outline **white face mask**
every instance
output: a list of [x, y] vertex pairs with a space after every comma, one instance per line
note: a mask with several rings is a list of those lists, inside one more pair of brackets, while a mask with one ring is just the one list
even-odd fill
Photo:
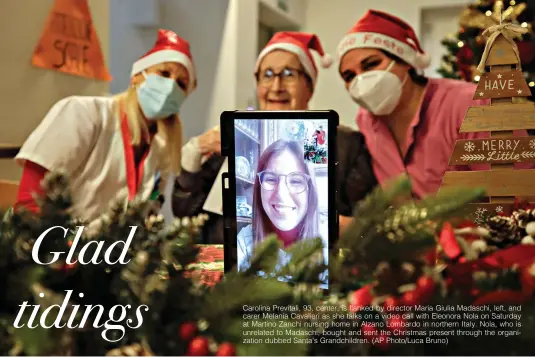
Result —
[[402, 83], [398, 77], [390, 71], [394, 64], [393, 60], [386, 70], [377, 70], [366, 72], [355, 77], [350, 84], [349, 89], [349, 94], [356, 103], [373, 114], [378, 116], [391, 114], [399, 102], [402, 92], [402, 88], [409, 75], [407, 75]]

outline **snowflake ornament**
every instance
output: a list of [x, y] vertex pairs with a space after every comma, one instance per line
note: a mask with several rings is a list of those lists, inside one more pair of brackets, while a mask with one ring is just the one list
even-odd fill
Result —
[[497, 206], [495, 209], [496, 212], [498, 213], [502, 213], [503, 211], [503, 207], [501, 206]]
[[474, 143], [470, 142], [466, 142], [468, 143], [465, 143], [464, 147], [465, 151], [470, 152], [474, 151], [475, 147]]

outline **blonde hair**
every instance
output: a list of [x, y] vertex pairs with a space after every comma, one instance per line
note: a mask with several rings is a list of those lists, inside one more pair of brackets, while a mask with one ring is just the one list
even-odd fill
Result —
[[[138, 104], [137, 93], [135, 86], [130, 86], [126, 91], [115, 96], [115, 110], [120, 121], [122, 109], [125, 113], [127, 118], [130, 131], [131, 143], [134, 146], [140, 145], [142, 140], [150, 138], [149, 131], [141, 111]], [[162, 160], [169, 162], [170, 173], [177, 175], [180, 173], [181, 163], [182, 125], [178, 113], [168, 118], [156, 121], [157, 127], [157, 136], [159, 136], [165, 141], [165, 156]]]

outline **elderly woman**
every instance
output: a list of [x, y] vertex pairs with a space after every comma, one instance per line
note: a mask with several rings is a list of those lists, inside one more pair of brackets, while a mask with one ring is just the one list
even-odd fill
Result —
[[114, 97], [90, 97], [74, 96], [63, 99], [54, 105], [41, 123], [29, 137], [15, 160], [24, 167], [16, 206], [38, 211], [32, 193], [42, 194], [40, 183], [47, 171], [65, 170], [69, 176], [73, 201], [73, 216], [90, 222], [105, 211], [112, 200], [119, 196], [149, 198], [154, 187], [156, 173], [178, 173], [180, 169], [181, 123], [178, 114], [181, 106], [187, 96], [196, 88], [196, 76], [188, 42], [171, 31], [159, 30], [157, 40], [153, 48], [132, 65], [131, 85], [125, 92]]
[[[324, 53], [320, 42], [316, 35], [298, 32], [280, 32], [275, 34], [258, 56], [255, 71], [257, 98], [260, 110], [306, 110], [314, 92], [318, 77], [318, 71], [314, 59], [310, 50], [314, 50], [322, 56], [322, 66], [326, 67], [330, 65], [330, 57]], [[173, 207], [176, 216], [190, 216], [199, 213], [224, 161], [220, 154], [220, 136], [218, 128], [213, 128], [202, 135], [189, 141], [182, 151], [182, 173], [176, 183]], [[339, 127], [337, 145], [338, 151], [338, 205], [341, 227], [348, 223], [355, 203], [366, 195], [377, 184], [371, 168], [370, 159], [361, 134], [346, 127]], [[223, 225], [221, 216], [212, 214], [203, 234], [205, 243], [223, 243]]]

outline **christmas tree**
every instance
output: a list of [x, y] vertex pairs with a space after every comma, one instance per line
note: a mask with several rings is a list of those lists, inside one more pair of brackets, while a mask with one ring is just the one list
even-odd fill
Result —
[[535, 92], [535, 35], [532, 27], [535, 16], [532, 4], [530, 7], [530, 1], [524, 0], [479, 0], [468, 6], [460, 15], [458, 32], [449, 36], [442, 41], [447, 50], [447, 54], [443, 56], [441, 65], [438, 71], [445, 78], [461, 79], [475, 82], [479, 81], [480, 74], [477, 68], [485, 47], [486, 39], [482, 34], [484, 30], [494, 25], [500, 24], [500, 20], [520, 25], [528, 30], [517, 42], [524, 76], [532, 92], [531, 101]]
[[[460, 224], [467, 204], [483, 196], [485, 192], [475, 189], [451, 189], [419, 202], [409, 200], [411, 189], [408, 178], [401, 178], [385, 189], [378, 188], [355, 209], [354, 222], [339, 239], [329, 260], [330, 292], [326, 296], [319, 288], [318, 275], [324, 271], [321, 240], [304, 240], [288, 248], [293, 257], [286, 266], [278, 266], [279, 239], [270, 237], [257, 247], [248, 270], [227, 272], [223, 280], [212, 286], [197, 285], [188, 273], [199, 255], [195, 240], [205, 217], [177, 220], [170, 226], [148, 214], [152, 203], [134, 200], [124, 212], [122, 205], [114, 205], [87, 237], [76, 240], [76, 234], [83, 222], [77, 222], [69, 216], [70, 198], [67, 179], [63, 175], [49, 174], [44, 181], [46, 196], [40, 203], [42, 215], [38, 217], [22, 212], [9, 212], [0, 223], [0, 288], [4, 293], [0, 298], [0, 353], [14, 355], [317, 355], [425, 354], [440, 355], [470, 354], [534, 355], [535, 349], [532, 339], [535, 334], [535, 247], [529, 239], [502, 241], [515, 224], [521, 234], [535, 235], [535, 213], [527, 207], [515, 212], [514, 221], [487, 227], [465, 227], [456, 231], [452, 227]], [[492, 335], [475, 338], [459, 336], [448, 337], [448, 343], [427, 344], [379, 341], [370, 337], [386, 333], [401, 336], [414, 328], [405, 325], [417, 318], [414, 314], [385, 314], [387, 307], [424, 305], [503, 304], [522, 304], [522, 334], [502, 339]], [[68, 229], [50, 232], [41, 244], [38, 259], [43, 262], [51, 261], [53, 252], [75, 251], [75, 256], [84, 249], [91, 257], [100, 244], [106, 249], [129, 236], [133, 227], [137, 227], [125, 257], [129, 264], [68, 264], [63, 255], [55, 264], [37, 265], [32, 254], [38, 236], [56, 224]], [[62, 318], [54, 313], [42, 320], [48, 325], [58, 317], [61, 323], [74, 323], [77, 328], [17, 328], [13, 326], [22, 301], [41, 305], [33, 321], [40, 321], [45, 309], [65, 300], [66, 296], [71, 296]], [[276, 306], [302, 306], [292, 319], [281, 314], [276, 318], [260, 314], [252, 325], [246, 321], [244, 307]], [[138, 308], [147, 307], [142, 324], [135, 328], [111, 329], [104, 323], [118, 304], [131, 307], [116, 320], [115, 326], [136, 321]], [[266, 330], [273, 336], [291, 336], [292, 343], [247, 342], [247, 336], [265, 336]], [[83, 326], [80, 321], [83, 306], [103, 306], [102, 318], [90, 314], [90, 321]], [[364, 338], [356, 342], [350, 339], [340, 342], [331, 337], [337, 334], [347, 336], [358, 331]], [[370, 319], [390, 323], [385, 327], [368, 325]], [[415, 330], [424, 335], [437, 328], [424, 326]], [[119, 259], [119, 252], [111, 253], [111, 261]], [[370, 316], [359, 313], [366, 308]], [[341, 316], [340, 311], [355, 313]], [[28, 322], [26, 314], [20, 321]], [[294, 323], [309, 321], [308, 325]]]

